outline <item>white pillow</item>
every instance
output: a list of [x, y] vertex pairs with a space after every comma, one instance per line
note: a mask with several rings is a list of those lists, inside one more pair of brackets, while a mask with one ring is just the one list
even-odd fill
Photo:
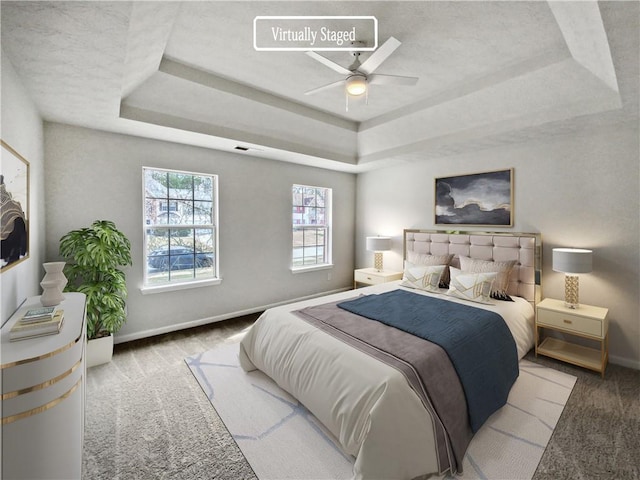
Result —
[[484, 304], [493, 304], [490, 297], [492, 286], [497, 276], [497, 272], [475, 273], [465, 273], [458, 269], [453, 267], [449, 267], [451, 277], [449, 289], [446, 294], [451, 296]]
[[448, 288], [449, 284], [449, 274], [448, 267], [455, 254], [434, 255], [423, 253], [419, 253], [412, 251], [407, 251], [407, 261], [414, 264], [426, 266], [431, 266], [444, 265], [445, 269], [441, 277], [440, 284], [440, 288]]
[[418, 265], [408, 262], [406, 262], [401, 285], [406, 287], [424, 290], [426, 291], [437, 292], [441, 277], [446, 267], [445, 265], [430, 266]]
[[488, 261], [477, 259], [473, 259], [463, 256], [459, 256], [461, 270], [465, 273], [474, 273], [495, 272], [498, 274], [492, 288], [491, 297], [495, 299], [512, 301], [507, 292], [509, 285], [509, 281], [512, 270], [516, 262], [515, 260], [505, 261]]

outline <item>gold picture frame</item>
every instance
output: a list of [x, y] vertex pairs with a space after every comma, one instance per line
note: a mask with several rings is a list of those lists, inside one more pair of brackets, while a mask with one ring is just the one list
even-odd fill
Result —
[[1, 151], [0, 162], [0, 237], [1, 244], [0, 253], [0, 274], [29, 258], [29, 206], [30, 200], [29, 189], [30, 181], [29, 162], [6, 142], [0, 140]]
[[513, 168], [501, 170], [439, 178], [435, 178], [435, 191], [434, 220], [436, 225], [509, 227], [513, 227]]

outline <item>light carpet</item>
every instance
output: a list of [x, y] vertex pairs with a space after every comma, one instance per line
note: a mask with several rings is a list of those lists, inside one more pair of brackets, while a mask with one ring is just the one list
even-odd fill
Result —
[[[352, 477], [353, 458], [341, 451], [334, 438], [306, 408], [260, 371], [244, 372], [238, 362], [238, 344], [224, 345], [185, 359], [192, 372], [260, 480], [304, 480], [348, 479]], [[477, 433], [470, 444], [464, 459], [464, 479], [531, 479], [534, 473], [576, 381], [576, 377], [521, 359], [520, 374], [509, 395], [507, 405], [493, 415]]]

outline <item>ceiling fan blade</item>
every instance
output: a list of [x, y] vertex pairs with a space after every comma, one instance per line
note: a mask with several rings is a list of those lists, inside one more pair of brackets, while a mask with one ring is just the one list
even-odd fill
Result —
[[309, 95], [317, 93], [321, 91], [336, 87], [341, 85], [344, 84], [345, 80], [341, 80], [334, 82], [308, 91], [307, 91], [303, 94], [308, 95]]
[[369, 84], [380, 85], [396, 85], [413, 86], [418, 82], [419, 78], [417, 77], [400, 76], [390, 75], [375, 74], [367, 77]]
[[391, 36], [387, 41], [374, 52], [358, 69], [360, 71], [368, 75], [372, 73], [401, 45], [401, 42]]
[[346, 75], [350, 75], [352, 72], [346, 68], [319, 54], [314, 51], [307, 51], [306, 54], [311, 57], [328, 67], [341, 74]]

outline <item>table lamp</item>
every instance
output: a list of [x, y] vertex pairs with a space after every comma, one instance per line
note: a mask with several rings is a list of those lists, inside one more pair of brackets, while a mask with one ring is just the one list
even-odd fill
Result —
[[377, 237], [366, 237], [366, 249], [370, 251], [374, 251], [374, 268], [378, 271], [383, 271], [383, 251], [390, 250], [391, 242], [391, 238], [389, 237], [375, 236]]
[[592, 271], [592, 251], [584, 249], [564, 248], [554, 248], [552, 252], [552, 267], [554, 271], [565, 273], [565, 307], [574, 309], [579, 307], [579, 282], [577, 274], [584, 273], [588, 273]]

